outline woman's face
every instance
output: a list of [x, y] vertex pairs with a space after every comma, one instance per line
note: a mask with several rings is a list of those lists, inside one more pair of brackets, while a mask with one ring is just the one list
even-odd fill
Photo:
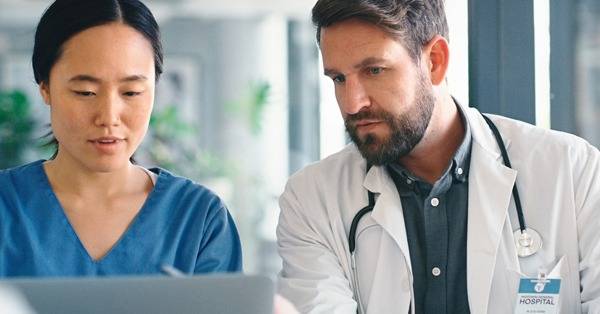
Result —
[[76, 163], [93, 171], [108, 172], [120, 169], [127, 166], [130, 158], [138, 147], [147, 130], [154, 99], [155, 83], [155, 74], [153, 50], [150, 42], [140, 33], [131, 27], [124, 24], [115, 22], [87, 29], [77, 34], [64, 43], [61, 55], [50, 71], [49, 82], [40, 84], [42, 95], [51, 110], [51, 123], [53, 132], [59, 143], [59, 150], [56, 160]]

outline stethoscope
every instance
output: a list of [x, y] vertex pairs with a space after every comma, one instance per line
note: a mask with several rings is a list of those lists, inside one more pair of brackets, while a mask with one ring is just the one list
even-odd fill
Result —
[[[514, 232], [514, 238], [517, 254], [521, 258], [527, 257], [535, 254], [542, 248], [542, 239], [538, 232], [526, 226], [519, 194], [516, 183], [513, 185], [512, 194], [515, 202], [517, 215], [519, 224], [519, 229]], [[363, 208], [356, 213], [351, 223], [349, 234], [349, 249], [351, 256], [351, 260], [353, 271], [353, 278], [355, 287], [358, 305], [362, 312], [363, 307], [360, 298], [360, 294], [358, 288], [358, 280], [356, 272], [355, 250], [356, 246], [356, 233], [358, 224], [363, 216], [372, 211], [375, 205], [375, 194], [368, 190], [368, 205]], [[495, 124], [486, 116], [482, 114], [483, 117], [491, 130], [500, 149], [503, 161], [506, 167], [511, 168], [510, 160], [507, 151], [500, 133]], [[366, 172], [370, 171], [371, 165], [367, 164]]]

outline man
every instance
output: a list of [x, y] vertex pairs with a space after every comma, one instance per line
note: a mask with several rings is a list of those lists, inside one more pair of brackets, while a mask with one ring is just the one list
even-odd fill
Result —
[[[280, 279], [280, 293], [291, 300], [302, 313], [507, 313], [528, 311], [538, 313], [600, 313], [600, 152], [583, 140], [571, 135], [543, 129], [503, 117], [489, 115], [489, 124], [477, 110], [459, 105], [450, 95], [445, 77], [449, 62], [448, 31], [442, 0], [319, 0], [313, 9], [313, 18], [322, 55], [325, 74], [333, 80], [337, 99], [352, 144], [341, 151], [300, 171], [290, 179], [280, 199], [281, 212], [278, 229], [278, 244], [283, 263]], [[518, 213], [513, 186], [520, 192], [522, 219]], [[506, 149], [509, 160], [504, 161], [501, 145]], [[499, 139], [494, 135], [493, 126], [497, 126]]]

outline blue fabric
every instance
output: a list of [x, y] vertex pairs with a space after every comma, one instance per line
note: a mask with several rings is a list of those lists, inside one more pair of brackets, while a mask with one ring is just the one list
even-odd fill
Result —
[[240, 271], [242, 267], [242, 256], [239, 236], [231, 216], [222, 201], [209, 190], [187, 179], [175, 176], [162, 169], [150, 169], [158, 175], [156, 184], [140, 211], [124, 234], [107, 254], [96, 262], [90, 257], [69, 222], [56, 196], [52, 190], [43, 168], [43, 160], [16, 168], [0, 171], [0, 277], [25, 276], [98, 276], [148, 274], [160, 273], [162, 264], [172, 266], [186, 273], [231, 272]]

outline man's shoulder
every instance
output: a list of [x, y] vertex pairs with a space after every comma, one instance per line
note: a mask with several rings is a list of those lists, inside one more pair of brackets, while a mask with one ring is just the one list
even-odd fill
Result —
[[587, 151], [591, 145], [584, 139], [575, 135], [561, 131], [553, 130], [537, 126], [521, 121], [501, 116], [494, 116], [492, 118], [499, 128], [506, 136], [515, 147], [533, 153], [540, 151], [546, 154], [549, 152], [558, 153], [577, 153]]
[[364, 160], [354, 144], [349, 144], [338, 152], [331, 155], [321, 160], [308, 165], [294, 173], [288, 180], [288, 185], [315, 183], [334, 180], [335, 181], [339, 180], [341, 174], [346, 172], [347, 173], [360, 168]]
[[[526, 152], [530, 155], [537, 153], [547, 154], [552, 153], [559, 154], [574, 153], [578, 154], [589, 150], [591, 145], [585, 140], [575, 135], [563, 132], [537, 126], [518, 120], [503, 116], [492, 114], [485, 114], [496, 124], [504, 140], [509, 143], [508, 151], [517, 149], [520, 152]], [[468, 113], [470, 126], [488, 128], [477, 109], [469, 108]]]

